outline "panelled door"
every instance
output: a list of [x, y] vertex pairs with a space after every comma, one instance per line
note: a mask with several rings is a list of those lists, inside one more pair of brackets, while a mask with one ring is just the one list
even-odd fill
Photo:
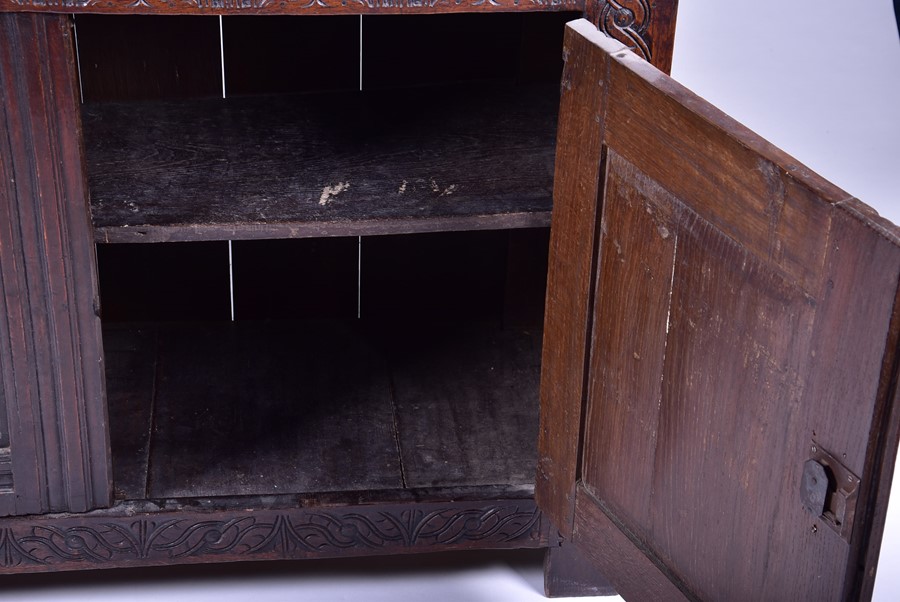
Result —
[[897, 389], [899, 229], [700, 99], [583, 20], [566, 27], [543, 370], [538, 500], [566, 538], [575, 542], [628, 600], [838, 600], [870, 597], [898, 437]]

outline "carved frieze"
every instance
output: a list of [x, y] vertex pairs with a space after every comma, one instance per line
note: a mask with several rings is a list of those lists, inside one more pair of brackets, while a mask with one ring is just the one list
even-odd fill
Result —
[[488, 10], [504, 11], [517, 10], [578, 10], [584, 6], [584, 0], [0, 0], [0, 10], [36, 10], [58, 12], [64, 9], [74, 12], [91, 12], [185, 14], [259, 13], [278, 14], [380, 12], [478, 12]]
[[271, 510], [200, 513], [165, 512], [122, 516], [109, 516], [101, 512], [84, 515], [6, 520], [0, 527], [0, 570], [15, 572], [69, 564], [74, 568], [133, 565], [261, 558], [291, 558], [337, 556], [376, 550], [399, 552], [413, 548], [506, 547], [534, 547], [542, 541], [541, 515], [531, 500], [512, 502], [442, 506], [430, 504], [410, 504], [398, 506], [362, 506], [323, 510]]
[[650, 0], [602, 0], [599, 12], [598, 26], [603, 32], [625, 44], [638, 54], [648, 61], [652, 60], [653, 48], [648, 32], [650, 26], [652, 9]]

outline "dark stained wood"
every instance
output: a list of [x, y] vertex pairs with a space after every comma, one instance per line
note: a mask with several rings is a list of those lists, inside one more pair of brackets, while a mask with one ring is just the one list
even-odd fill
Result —
[[550, 598], [585, 596], [609, 596], [616, 595], [616, 591], [612, 586], [597, 570], [593, 563], [585, 557], [581, 551], [574, 544], [567, 542], [562, 542], [558, 545], [551, 545], [547, 550], [544, 563], [544, 585], [545, 595]]
[[[624, 518], [640, 521], [648, 516], [659, 425], [659, 401], [662, 395], [660, 374], [666, 358], [676, 240], [668, 206], [659, 207], [646, 204], [643, 195], [608, 172], [626, 168], [610, 149], [606, 161], [605, 188], [602, 220], [605, 225], [599, 251], [602, 261], [598, 273], [593, 339], [596, 343], [591, 352], [589, 393], [590, 399], [604, 399], [603, 406], [593, 401], [586, 416], [585, 445], [590, 451], [586, 456], [583, 476], [597, 490], [616, 492], [616, 498], [606, 492], [604, 499]], [[635, 319], [623, 320], [619, 308], [628, 308], [634, 312]], [[629, 458], [627, 469], [607, 470], [611, 462], [621, 467], [623, 458]], [[638, 255], [642, 258], [636, 266], [629, 259]], [[602, 468], [591, 472], [597, 462]]]
[[154, 497], [210, 496], [401, 488], [400, 460], [394, 433], [394, 420], [388, 376], [382, 355], [353, 329], [333, 320], [315, 323], [228, 323], [160, 328], [158, 368], [154, 406], [154, 434], [151, 451], [149, 496]]
[[677, 8], [678, 0], [587, 0], [585, 4], [585, 16], [607, 35], [623, 43], [636, 54], [649, 62], [665, 73], [669, 73], [671, 67]]
[[153, 397], [156, 377], [157, 335], [155, 328], [105, 325], [103, 335], [104, 352], [113, 473], [114, 494], [116, 499], [144, 499], [148, 496], [147, 485], [150, 441], [152, 432]]
[[496, 322], [501, 318], [504, 302], [504, 282], [508, 244], [506, 231], [488, 231], [484, 232], [456, 232], [362, 238], [361, 308], [362, 317], [377, 324], [383, 321], [402, 329], [414, 324], [446, 321], [450, 322], [471, 321]]
[[[252, 94], [271, 94], [358, 89], [360, 52], [359, 41], [359, 17], [339, 16], [327, 18], [293, 18], [232, 16], [223, 20], [223, 41], [224, 47], [226, 92], [228, 96]], [[322, 51], [327, 47], [327, 61]], [[218, 49], [218, 27], [216, 45]]]
[[405, 482], [408, 487], [468, 486], [501, 483], [512, 485], [533, 485], [535, 469], [541, 330], [500, 329], [484, 325], [412, 323], [408, 333], [389, 335], [393, 394]]
[[507, 264], [504, 298], [503, 321], [505, 325], [515, 327], [535, 327], [542, 324], [545, 311], [546, 285], [550, 231], [546, 228], [508, 230]]
[[579, 543], [578, 548], [595, 567], [602, 567], [603, 574], [610, 580], [619, 595], [628, 600], [651, 600], [663, 602], [682, 602], [696, 599], [677, 578], [673, 576], [633, 533], [629, 532], [622, 523], [616, 520], [604, 511], [599, 501], [591, 497], [583, 486], [578, 486], [576, 496], [576, 509], [574, 531]]
[[209, 97], [220, 97], [222, 87], [218, 19], [169, 16], [136, 16], [80, 15], [75, 20], [83, 101], [144, 100]]
[[97, 252], [101, 300], [101, 313], [104, 323], [116, 322], [220, 320], [230, 319], [228, 245], [223, 240], [185, 244], [131, 245], [97, 245]]
[[420, 500], [404, 495], [366, 503], [346, 498], [334, 505], [304, 504], [294, 497], [273, 496], [224, 500], [170, 500], [154, 502], [118, 503], [110, 509], [81, 514], [13, 518], [4, 521], [4, 537], [0, 542], [0, 550], [4, 555], [0, 573], [13, 573], [264, 560], [342, 557], [484, 549], [539, 548], [547, 546], [548, 523], [532, 500], [518, 495], [502, 497], [494, 490], [469, 491], [467, 502], [451, 497], [434, 500]]
[[540, 397], [541, 409], [535, 498], [564, 536], [570, 537], [575, 502], [574, 487], [577, 473], [590, 325], [589, 312], [592, 302], [596, 224], [599, 215], [598, 200], [603, 131], [602, 115], [606, 104], [606, 88], [599, 85], [604, 76], [603, 65], [591, 57], [588, 42], [577, 36], [569, 35], [564, 43], [563, 56], [566, 62], [562, 78], [554, 188], [553, 223], [551, 230]]
[[78, 0], [0, 0], [0, 12], [35, 12], [133, 14], [152, 15], [272, 15], [399, 14], [476, 13], [533, 11], [564, 11], [583, 10], [585, 0], [571, 0], [523, 2], [519, 0], [468, 0], [461, 2], [450, 0], [320, 0], [311, 3], [307, 0], [286, 0], [279, 2], [271, 2], [267, 0], [198, 0], [194, 2], [173, 3], [162, 0], [142, 0], [138, 4], [131, 0], [102, 0], [98, 3]]
[[[327, 320], [316, 326], [296, 322], [175, 324], [154, 328], [123, 325], [107, 330], [109, 399], [111, 414], [118, 491], [128, 499], [348, 491], [502, 486], [533, 489], [541, 331], [501, 330], [492, 325], [422, 324], [407, 331], [377, 327], [370, 332]], [[145, 494], [141, 475], [146, 474], [148, 432], [150, 436], [150, 483]], [[389, 362], [385, 361], [373, 340], [389, 345]]]
[[80, 140], [81, 129], [70, 26], [66, 17], [1, 14], [0, 23], [0, 165], [0, 316], [0, 386], [10, 428], [9, 439], [12, 480], [0, 495], [0, 515], [62, 511], [82, 511], [108, 503], [111, 497], [111, 477], [103, 376], [102, 353], [94, 257]]
[[565, 23], [581, 17], [581, 13], [573, 12], [561, 13], [524, 13], [518, 16], [521, 23], [521, 33], [518, 52], [518, 71], [515, 79], [520, 82], [543, 82], [559, 84], [563, 67], [563, 58], [561, 52]]
[[288, 96], [171, 103], [93, 104], [85, 107], [85, 128], [95, 234], [98, 242], [143, 242], [173, 240], [275, 238], [396, 233], [432, 230], [485, 229], [547, 225], [551, 199], [556, 92], [555, 88], [502, 86], [485, 88], [443, 88], [343, 95]]
[[[236, 241], [232, 244], [235, 320], [286, 320], [313, 314], [321, 319], [349, 319], [357, 317], [358, 303], [358, 283], [359, 243], [357, 238], [338, 238], [287, 240]], [[114, 248], [125, 246], [153, 248], [160, 245], [107, 245]]]
[[362, 70], [364, 90], [380, 88], [405, 87], [476, 81], [514, 81], [518, 72], [522, 14], [501, 14], [407, 15], [385, 16], [363, 19], [363, 63]]
[[[591, 373], [574, 538], [627, 598], [667, 599], [647, 562], [689, 599], [858, 599], [877, 556], [878, 526], [890, 480], [898, 417], [893, 408], [898, 360], [900, 230], [737, 124], [583, 22], [571, 24], [565, 45], [578, 43], [601, 79], [587, 82], [610, 91], [605, 116], [601, 243], [591, 346]], [[863, 481], [849, 542], [804, 508], [798, 492], [805, 461], [822, 448]], [[593, 115], [583, 116], [582, 128], [592, 127]], [[594, 177], [596, 167], [586, 165], [583, 177]], [[623, 558], [636, 565], [636, 570], [623, 570]], [[545, 358], [560, 352], [547, 346]]]

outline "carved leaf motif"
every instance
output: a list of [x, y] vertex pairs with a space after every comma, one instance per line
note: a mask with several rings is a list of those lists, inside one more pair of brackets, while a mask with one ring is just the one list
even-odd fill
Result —
[[241, 513], [225, 520], [134, 518], [109, 519], [97, 517], [96, 522], [76, 517], [69, 519], [36, 519], [36, 525], [16, 518], [16, 526], [0, 528], [0, 569], [29, 565], [139, 563], [143, 560], [164, 561], [187, 557], [237, 556], [250, 557], [259, 554], [286, 558], [321, 554], [326, 555], [352, 549], [376, 550], [380, 548], [437, 547], [468, 542], [511, 543], [536, 538], [541, 515], [531, 502], [522, 509], [517, 505], [493, 505], [464, 508], [408, 509], [335, 512], [309, 512], [304, 510], [277, 512]]

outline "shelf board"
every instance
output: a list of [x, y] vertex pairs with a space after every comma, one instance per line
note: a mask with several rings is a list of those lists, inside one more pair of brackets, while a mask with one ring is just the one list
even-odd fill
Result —
[[285, 96], [128, 103], [94, 103], [83, 105], [83, 122], [95, 239], [99, 242], [143, 242], [368, 235], [439, 231], [549, 226], [551, 208], [558, 88], [542, 86], [485, 85]]
[[117, 499], [151, 499], [289, 494], [320, 495], [339, 492], [382, 491], [446, 491], [470, 488], [483, 492], [493, 487], [525, 490], [533, 486], [537, 455], [538, 388], [541, 333], [486, 324], [419, 325], [406, 329], [351, 321], [210, 322], [106, 326], [103, 339], [110, 352], [107, 374], [115, 487]]

